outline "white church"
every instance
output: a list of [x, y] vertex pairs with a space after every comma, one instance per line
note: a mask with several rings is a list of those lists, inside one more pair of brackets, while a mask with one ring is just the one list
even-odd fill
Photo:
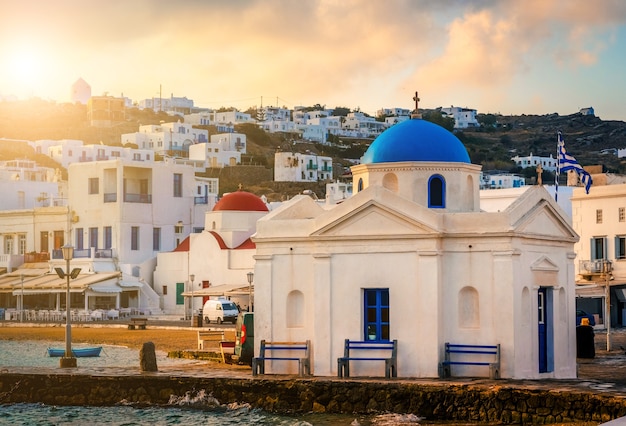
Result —
[[[255, 267], [255, 354], [262, 338], [271, 341], [312, 341], [311, 374], [318, 376], [337, 376], [337, 358], [343, 355], [344, 339], [384, 341], [398, 340], [398, 377], [438, 377], [445, 342], [482, 345], [501, 344], [501, 378], [576, 378], [576, 366], [574, 245], [579, 239], [560, 207], [542, 186], [534, 186], [500, 212], [481, 211], [479, 192], [480, 165], [471, 164], [467, 150], [456, 136], [435, 124], [415, 118], [390, 127], [373, 142], [358, 165], [352, 167], [354, 195], [340, 204], [324, 207], [305, 195], [298, 196], [260, 218], [252, 241], [256, 244]], [[351, 365], [351, 375], [384, 376], [384, 362], [362, 362]], [[452, 366], [454, 375], [486, 375], [484, 366]], [[268, 361], [265, 372], [297, 373], [297, 363], [279, 363], [274, 366]]]

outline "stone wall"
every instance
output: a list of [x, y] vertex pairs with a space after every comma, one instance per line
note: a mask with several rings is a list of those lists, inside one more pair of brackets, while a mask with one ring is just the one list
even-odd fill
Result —
[[269, 378], [233, 379], [165, 376], [157, 373], [149, 373], [120, 376], [61, 374], [20, 374], [5, 372], [0, 374], [0, 404], [29, 402], [53, 405], [81, 405], [102, 406], [126, 403], [165, 405], [172, 397], [197, 394], [203, 391], [213, 396], [222, 404], [234, 402], [247, 403], [270, 412], [284, 412], [373, 413], [379, 412], [411, 413], [429, 420], [541, 424], [548, 423], [593, 421], [603, 422], [626, 415], [626, 400], [620, 397], [573, 391], [548, 391], [533, 389], [523, 389], [504, 386], [468, 385], [446, 383], [425, 384], [394, 381], [294, 379]]

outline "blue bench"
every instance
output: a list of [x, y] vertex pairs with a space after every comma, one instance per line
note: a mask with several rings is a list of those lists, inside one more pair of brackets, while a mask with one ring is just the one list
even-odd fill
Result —
[[[491, 379], [500, 379], [500, 344], [494, 345], [476, 345], [454, 344], [446, 342], [445, 347], [444, 361], [440, 363], [440, 374], [442, 378], [447, 378], [451, 376], [451, 365], [466, 365], [489, 366], [489, 375]], [[466, 355], [476, 355], [470, 360], [458, 360]], [[492, 356], [491, 360], [485, 359], [485, 356]], [[454, 361], [450, 358], [454, 354]]]
[[[345, 339], [344, 350], [344, 356], [338, 358], [338, 377], [350, 377], [350, 361], [385, 361], [385, 378], [397, 377], [397, 340], [389, 341], [357, 341]], [[375, 351], [379, 353], [382, 351], [390, 351], [389, 357], [374, 356], [370, 356], [371, 351]], [[357, 356], [353, 353], [356, 351], [364, 355]]]
[[[253, 376], [260, 374], [265, 374], [265, 361], [298, 361], [299, 365], [298, 371], [300, 376], [310, 375], [310, 340], [303, 342], [268, 342], [265, 340], [261, 340], [260, 345], [259, 356], [252, 359], [252, 372]], [[302, 356], [293, 356], [294, 352]], [[285, 356], [278, 356], [278, 354], [285, 354]]]

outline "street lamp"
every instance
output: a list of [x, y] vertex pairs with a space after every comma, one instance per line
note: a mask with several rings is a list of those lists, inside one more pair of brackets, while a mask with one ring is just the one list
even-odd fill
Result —
[[192, 324], [193, 326], [194, 314], [194, 282], [195, 276], [194, 274], [190, 274], [189, 276], [191, 283], [191, 318]]
[[249, 284], [249, 295], [248, 312], [252, 312], [253, 311], [252, 306], [252, 286], [254, 275], [254, 273], [253, 272], [249, 272], [247, 273], [247, 277]]
[[60, 360], [60, 368], [73, 368], [77, 367], [77, 363], [76, 359], [73, 355], [71, 347], [71, 322], [70, 299], [70, 278], [75, 279], [80, 272], [81, 268], [74, 268], [70, 273], [70, 262], [73, 258], [74, 250], [73, 246], [68, 244], [61, 247], [63, 258], [66, 262], [66, 269], [64, 272], [62, 268], [55, 268], [56, 273], [61, 279], [66, 278], [67, 282], [66, 297], [66, 321], [65, 344], [65, 354]]
[[21, 284], [21, 288], [20, 307], [20, 322], [23, 322], [24, 308], [24, 275], [22, 272], [20, 275]]
[[602, 263], [602, 269], [603, 275], [605, 279], [605, 313], [606, 335], [606, 350], [609, 351], [611, 350], [611, 334], [610, 336], [611, 321], [610, 314], [611, 316], [610, 293], [610, 280], [613, 280], [612, 273], [612, 263], [605, 259]]

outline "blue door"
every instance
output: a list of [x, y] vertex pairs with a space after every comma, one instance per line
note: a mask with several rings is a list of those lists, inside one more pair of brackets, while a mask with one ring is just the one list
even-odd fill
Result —
[[539, 373], [544, 373], [548, 371], [547, 330], [547, 317], [546, 307], [547, 291], [545, 287], [543, 287], [538, 290], [538, 346], [539, 368]]

